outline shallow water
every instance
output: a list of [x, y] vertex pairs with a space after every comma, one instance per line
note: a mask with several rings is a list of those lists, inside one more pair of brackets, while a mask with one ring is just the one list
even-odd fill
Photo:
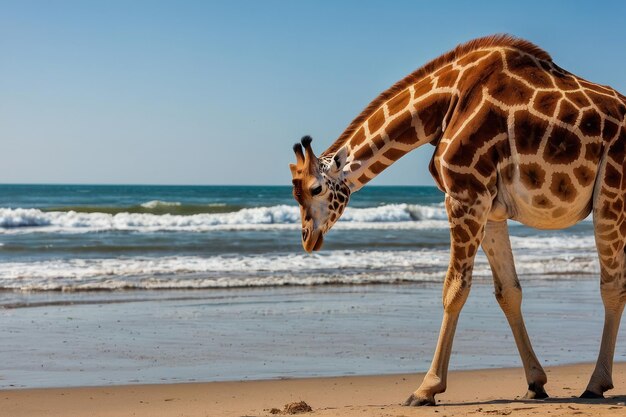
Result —
[[[0, 346], [4, 364], [0, 372], [0, 388], [98, 385], [190, 381], [211, 381], [410, 372], [427, 370], [434, 350], [442, 313], [440, 284], [419, 283], [395, 285], [284, 287], [180, 291], [129, 291], [109, 293], [41, 293], [30, 296], [13, 294], [13, 303], [0, 310]], [[548, 365], [593, 361], [597, 355], [603, 316], [597, 280], [569, 277], [558, 281], [546, 279], [523, 282], [525, 292], [524, 311], [529, 333], [541, 363]], [[476, 282], [463, 312], [455, 340], [451, 369], [470, 369], [521, 365], [512, 336], [487, 282]], [[626, 361], [626, 337], [622, 334], [618, 341], [616, 360]], [[25, 306], [25, 300], [37, 304]]]

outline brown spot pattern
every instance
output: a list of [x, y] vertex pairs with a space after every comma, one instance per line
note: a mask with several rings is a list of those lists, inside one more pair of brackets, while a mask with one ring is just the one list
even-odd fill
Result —
[[432, 80], [428, 78], [424, 78], [414, 85], [414, 98], [418, 98], [432, 91], [433, 87], [433, 82]]
[[385, 151], [383, 155], [387, 158], [393, 161], [395, 161], [405, 154], [405, 152], [394, 148], [388, 149], [390, 150]]
[[371, 148], [368, 144], [364, 144], [355, 154], [355, 158], [359, 160], [366, 160], [372, 157], [374, 154]]
[[[457, 140], [449, 144], [445, 159], [451, 164], [458, 166], [470, 166], [477, 149], [481, 148], [486, 142], [491, 140], [499, 134], [505, 132], [505, 122], [499, 114], [487, 108], [483, 116], [477, 116], [475, 124], [467, 127], [468, 130], [473, 127], [476, 129], [471, 134], [463, 135]], [[485, 158], [481, 158], [481, 175], [486, 176], [495, 171], [495, 156], [489, 153]]]
[[376, 132], [381, 128], [385, 121], [384, 111], [383, 108], [379, 108], [368, 120], [368, 124], [370, 133], [374, 133]]
[[422, 122], [426, 136], [429, 136], [435, 133], [441, 126], [442, 121], [448, 109], [449, 103], [448, 97], [442, 94], [437, 94], [425, 100], [424, 107], [418, 108], [418, 116]]
[[547, 122], [530, 114], [519, 111], [515, 113], [515, 122], [514, 131], [517, 150], [521, 154], [535, 154], [537, 151], [548, 126]]
[[435, 77], [439, 77], [444, 74], [450, 71], [452, 68], [453, 67], [451, 63], [441, 67], [441, 68], [435, 71], [434, 70], [433, 76]]
[[577, 160], [580, 155], [581, 146], [580, 139], [573, 133], [559, 126], [554, 126], [547, 141], [543, 156], [548, 163], [561, 164], [567, 164]]
[[508, 77], [503, 72], [493, 77], [494, 79], [489, 86], [489, 94], [495, 99], [507, 105], [511, 106], [528, 103], [533, 95], [533, 91], [521, 82], [515, 79]]
[[350, 141], [350, 144], [352, 148], [354, 148], [362, 143], [365, 139], [365, 131], [363, 127], [361, 127], [354, 135]]
[[600, 155], [602, 151], [602, 146], [601, 144], [596, 142], [592, 142], [585, 145], [585, 153], [584, 158], [592, 162], [597, 163], [600, 157]]
[[525, 79], [535, 87], [540, 88], [548, 88], [553, 86], [550, 77], [548, 77], [543, 69], [539, 67], [533, 59], [529, 55], [517, 53], [509, 53], [507, 56], [507, 66], [509, 71], [516, 75]]
[[596, 91], [605, 94], [612, 94], [613, 92], [610, 87], [600, 85], [592, 83], [589, 82], [583, 79], [579, 79], [579, 82], [581, 86], [589, 90]]
[[365, 184], [371, 180], [371, 178], [365, 174], [362, 174], [358, 179], [358, 180], [361, 184]]
[[471, 234], [474, 236], [478, 235], [479, 232], [481, 228], [481, 225], [477, 222], [471, 219], [467, 219], [465, 220], [465, 224], [469, 229]]
[[562, 201], [567, 202], [572, 202], [576, 198], [577, 192], [568, 174], [559, 172], [555, 172], [552, 176], [552, 181], [550, 189], [555, 196]]
[[619, 118], [619, 107], [616, 100], [608, 97], [604, 95], [598, 94], [593, 91], [587, 90], [587, 94], [597, 108], [605, 115], [611, 116], [615, 118]]
[[489, 79], [496, 76], [502, 72], [502, 62], [499, 55], [487, 58], [482, 62], [480, 66], [472, 68], [465, 72], [457, 87], [463, 92], [459, 100], [458, 109], [463, 111], [469, 108], [474, 104], [478, 104], [477, 100], [482, 94], [482, 90], [486, 85], [489, 80], [491, 85], [493, 81]]
[[550, 91], [541, 91], [537, 93], [534, 102], [534, 109], [543, 114], [547, 116], [552, 116], [556, 109], [558, 103], [562, 96], [560, 92]]
[[607, 164], [606, 166], [604, 178], [604, 183], [613, 188], [620, 188], [621, 180], [622, 175], [611, 164]]
[[411, 128], [407, 128], [406, 130], [394, 137], [393, 141], [404, 144], [409, 145], [415, 144], [418, 140], [417, 134], [415, 130]]
[[376, 175], [383, 171], [386, 167], [387, 169], [387, 165], [382, 163], [383, 162], [376, 161], [369, 167], [370, 171]]
[[587, 136], [599, 136], [601, 127], [601, 118], [599, 114], [594, 110], [589, 109], [584, 112], [581, 119], [580, 128], [583, 134]]
[[532, 201], [535, 206], [542, 208], [550, 209], [554, 207], [554, 204], [549, 200], [547, 196], [543, 195], [539, 195], [533, 197]]
[[605, 120], [603, 129], [602, 134], [603, 139], [607, 141], [613, 139], [616, 135], [618, 131], [619, 127], [618, 125], [609, 120]]
[[389, 115], [392, 116], [401, 111], [407, 107], [411, 99], [410, 92], [407, 88], [404, 91], [389, 101], [388, 106]]
[[454, 240], [457, 242], [466, 242], [470, 240], [470, 236], [469, 235], [461, 225], [455, 225], [451, 230], [452, 235]]
[[463, 196], [463, 202], [470, 205], [475, 203], [479, 194], [483, 194], [486, 190], [486, 186], [483, 181], [472, 174], [459, 173], [446, 169], [442, 169], [441, 172], [445, 177], [445, 183], [449, 185], [450, 191], [453, 194], [457, 196]]
[[398, 115], [393, 119], [389, 123], [385, 130], [389, 137], [393, 137], [397, 136], [401, 133], [409, 128], [412, 117], [411, 112], [407, 110], [402, 113]]
[[383, 135], [378, 134], [372, 139], [372, 143], [375, 145], [376, 149], [380, 149], [385, 145], [385, 141], [382, 136]]
[[562, 99], [560, 109], [557, 118], [563, 122], [567, 124], [572, 125], [576, 122], [579, 112], [578, 108], [577, 108], [568, 101]]
[[626, 150], [625, 146], [626, 144], [626, 135], [624, 135], [617, 140], [612, 143], [608, 150], [608, 156], [612, 159], [619, 165], [621, 165], [625, 158], [625, 154]]
[[580, 91], [575, 91], [573, 92], [566, 92], [566, 97], [571, 101], [578, 107], [581, 108], [585, 107], [590, 106], [591, 103], [587, 97]]
[[457, 80], [459, 75], [459, 71], [454, 69], [448, 71], [443, 74], [441, 74], [437, 80], [436, 87], [439, 88], [446, 87], [450, 87], [454, 86]]
[[560, 74], [556, 72], [554, 78], [555, 83], [558, 89], [565, 91], [572, 90], [576, 90], [579, 88], [573, 76], [570, 75]]
[[539, 164], [535, 163], [529, 163], [525, 164], [520, 164], [520, 180], [527, 188], [532, 190], [541, 188], [545, 180], [545, 171]]
[[482, 50], [483, 51], [478, 51], [472, 52], [466, 55], [462, 58], [458, 60], [458, 64], [462, 66], [465, 66], [479, 60], [492, 52], [488, 51]]
[[582, 186], [588, 186], [594, 181], [595, 177], [595, 173], [587, 167], [583, 166], [579, 166], [573, 170], [574, 174], [579, 182]]

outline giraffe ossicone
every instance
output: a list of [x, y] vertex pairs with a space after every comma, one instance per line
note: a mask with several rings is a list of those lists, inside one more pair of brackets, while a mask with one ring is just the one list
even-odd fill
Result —
[[496, 35], [470, 41], [426, 64], [378, 95], [319, 158], [314, 155], [309, 136], [294, 148], [297, 162], [291, 165], [295, 197], [301, 209], [303, 248], [308, 251], [320, 249], [324, 235], [341, 216], [351, 195], [405, 154], [422, 145], [431, 144], [434, 150], [429, 169], [439, 189], [443, 191], [450, 225], [450, 263], [444, 282], [443, 297], [444, 317], [432, 364], [421, 385], [407, 400], [407, 405], [435, 405], [435, 395], [445, 391], [453, 338], [460, 311], [469, 293], [475, 254], [482, 244], [492, 270], [496, 297], [511, 327], [524, 368], [528, 386], [527, 398], [545, 398], [546, 375], [532, 348], [521, 312], [522, 291], [515, 269], [506, 220], [511, 219], [542, 230], [569, 227], [593, 213], [595, 234], [601, 269], [600, 285], [605, 312], [605, 322], [597, 363], [583, 396], [600, 397], [613, 386], [611, 374], [617, 334], [626, 299], [626, 172], [626, 97], [610, 87], [598, 85], [571, 74], [554, 63], [549, 54], [530, 42], [506, 35]]

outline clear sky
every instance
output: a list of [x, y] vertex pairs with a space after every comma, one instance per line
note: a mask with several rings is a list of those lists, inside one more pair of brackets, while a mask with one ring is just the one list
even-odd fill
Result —
[[[429, 60], [471, 38], [496, 33], [508, 33], [531, 40], [548, 51], [559, 65], [594, 82], [608, 84], [626, 94], [626, 2], [622, 1], [341, 1], [56, 1], [0, 0], [0, 183], [263, 184], [291, 184], [287, 164], [293, 160], [291, 145], [306, 133], [314, 137], [314, 149], [319, 153], [329, 146], [355, 116], [384, 89]], [[400, 160], [374, 180], [373, 184], [433, 184], [427, 167], [433, 147], [426, 146]]]

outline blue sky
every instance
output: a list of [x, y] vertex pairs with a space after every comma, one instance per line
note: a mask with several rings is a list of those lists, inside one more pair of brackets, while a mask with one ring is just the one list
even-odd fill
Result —
[[[361, 1], [56, 1], [0, 0], [0, 183], [263, 184], [290, 184], [288, 165], [294, 158], [290, 146], [304, 134], [312, 135], [317, 153], [329, 146], [355, 116], [381, 91], [429, 60], [471, 38], [494, 33], [509, 33], [531, 40], [549, 52], [560, 66], [588, 79], [626, 92], [626, 2], [534, 1], [505, 2]], [[423, 147], [402, 159], [375, 179], [372, 184], [432, 184], [427, 167], [433, 147]]]

